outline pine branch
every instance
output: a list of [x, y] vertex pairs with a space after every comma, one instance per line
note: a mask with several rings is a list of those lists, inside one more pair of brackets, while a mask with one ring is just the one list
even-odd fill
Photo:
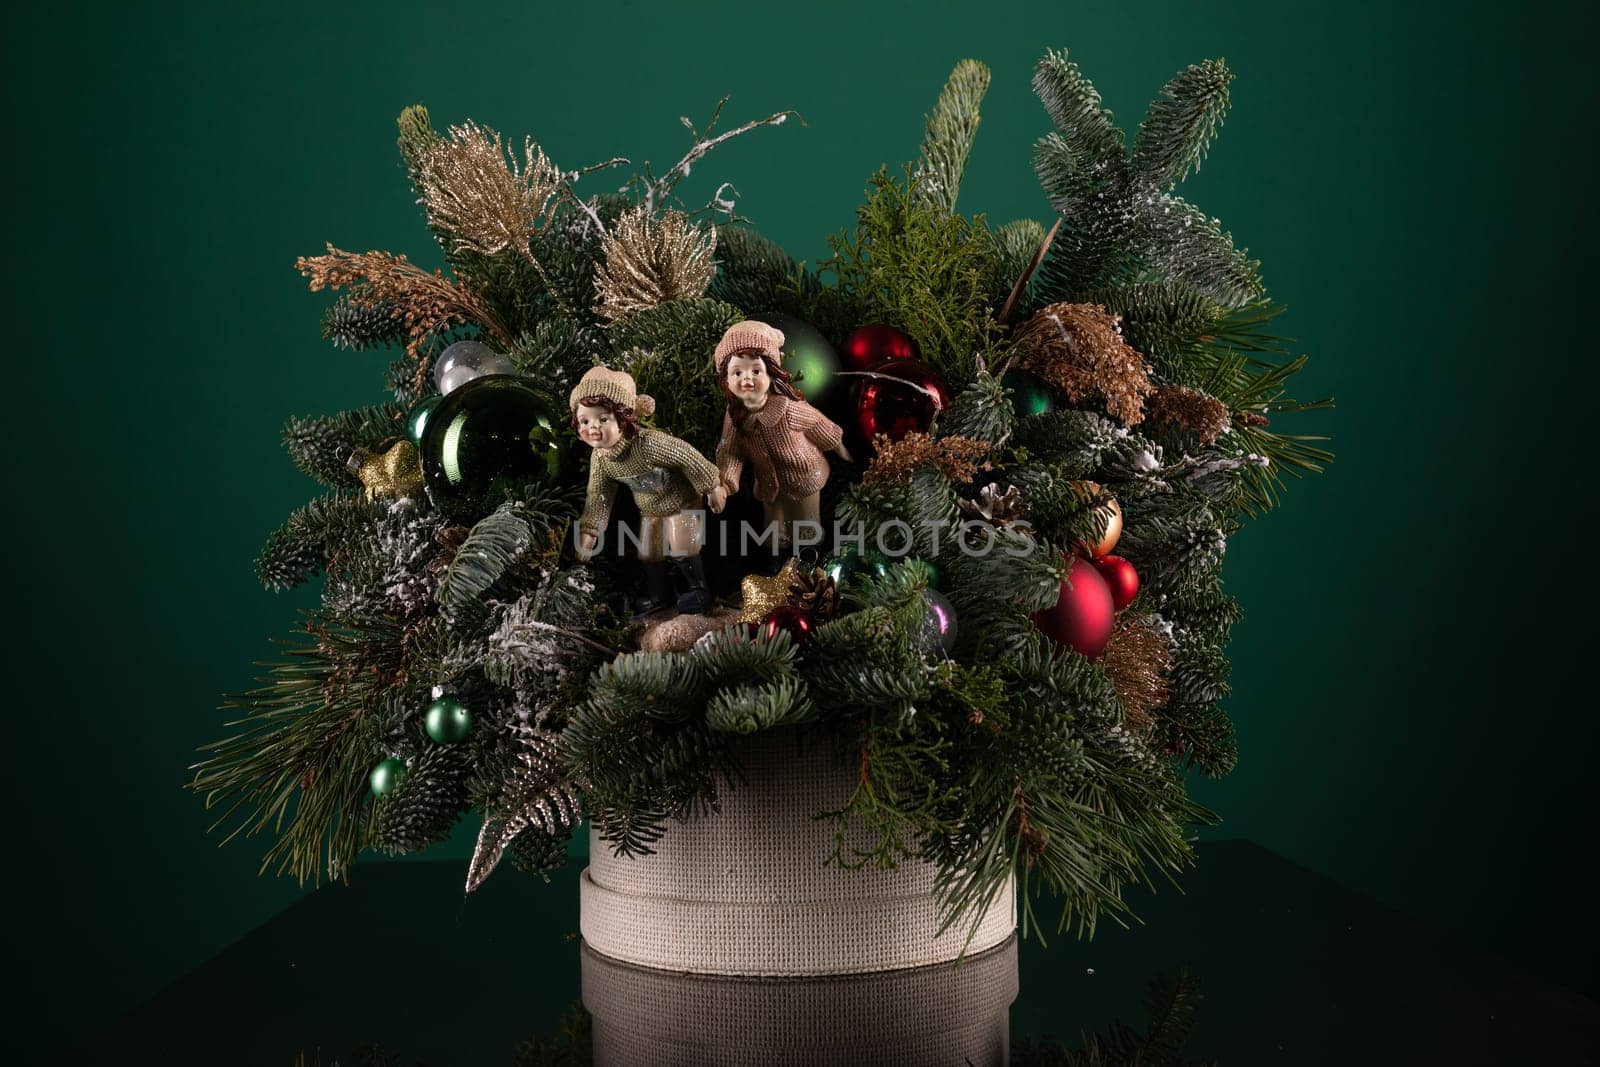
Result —
[[928, 114], [917, 169], [920, 180], [916, 186], [918, 199], [931, 209], [947, 214], [954, 212], [962, 177], [980, 120], [979, 109], [990, 83], [990, 72], [986, 65], [966, 58], [957, 64], [943, 88], [933, 111]]
[[395, 646], [397, 634], [387, 630], [318, 627], [286, 643], [280, 661], [268, 664], [262, 687], [227, 701], [226, 707], [244, 711], [244, 717], [227, 724], [240, 729], [234, 736], [202, 747], [207, 757], [195, 765], [189, 788], [204, 795], [207, 809], [222, 808], [211, 830], [232, 826], [223, 842], [272, 830], [278, 835], [263, 857], [262, 872], [273, 866], [299, 880], [342, 879], [371, 834], [372, 818], [368, 777], [381, 755], [376, 736], [376, 694], [387, 685], [389, 666], [379, 648]]

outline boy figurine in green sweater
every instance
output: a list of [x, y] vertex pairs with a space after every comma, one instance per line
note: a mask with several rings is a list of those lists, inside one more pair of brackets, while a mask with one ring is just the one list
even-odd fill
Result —
[[586, 373], [569, 396], [577, 437], [593, 449], [586, 503], [579, 522], [577, 550], [581, 560], [591, 558], [608, 523], [619, 484], [629, 486], [642, 518], [638, 554], [647, 579], [647, 594], [636, 606], [636, 615], [643, 616], [663, 610], [673, 602], [669, 562], [685, 583], [685, 591], [676, 598], [676, 609], [683, 613], [704, 613], [712, 604], [700, 554], [704, 538], [702, 500], [709, 496], [713, 510], [720, 510], [727, 498], [716, 467], [688, 443], [654, 428], [638, 426], [637, 419], [655, 411], [653, 397], [638, 394], [631, 375], [597, 366]]

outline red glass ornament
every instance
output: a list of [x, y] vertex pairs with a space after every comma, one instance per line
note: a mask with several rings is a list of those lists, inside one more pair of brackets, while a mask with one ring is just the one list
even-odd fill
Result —
[[914, 359], [893, 359], [874, 364], [867, 372], [870, 376], [861, 378], [856, 401], [857, 424], [865, 443], [870, 444], [877, 434], [886, 434], [891, 441], [899, 441], [911, 432], [928, 432], [938, 414], [950, 405], [952, 396], [948, 386], [940, 374], [928, 365]]
[[1055, 606], [1033, 614], [1031, 618], [1035, 627], [1057, 644], [1071, 647], [1092, 660], [1098, 657], [1111, 637], [1115, 623], [1115, 610], [1111, 591], [1106, 582], [1090, 562], [1074, 556], [1066, 581], [1062, 583], [1058, 601]]
[[1105, 581], [1111, 593], [1115, 610], [1120, 611], [1133, 601], [1139, 589], [1139, 578], [1135, 569], [1131, 563], [1122, 557], [1107, 555], [1092, 561], [1093, 566]]
[[920, 359], [920, 351], [915, 341], [903, 332], [883, 324], [868, 324], [857, 329], [846, 339], [841, 353], [847, 370], [866, 370], [874, 364], [888, 359]]
[[765, 639], [772, 640], [780, 630], [789, 632], [796, 645], [805, 643], [811, 636], [815, 626], [813, 614], [798, 607], [784, 605], [773, 609], [760, 625], [760, 635]]

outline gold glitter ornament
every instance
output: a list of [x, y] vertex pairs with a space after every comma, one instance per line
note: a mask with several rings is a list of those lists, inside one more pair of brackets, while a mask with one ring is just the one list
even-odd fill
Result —
[[623, 212], [600, 240], [603, 260], [595, 272], [596, 313], [611, 323], [673, 300], [696, 299], [703, 295], [716, 275], [716, 229], [701, 227], [682, 213], [669, 209], [656, 218], [642, 205]]
[[800, 565], [797, 559], [790, 557], [775, 576], [748, 575], [742, 579], [741, 587], [743, 602], [737, 621], [741, 623], [758, 623], [763, 621], [773, 609], [790, 604], [790, 597], [796, 582], [800, 575]]
[[382, 453], [358, 449], [354, 451], [347, 462], [349, 469], [355, 473], [365, 488], [365, 495], [368, 500], [375, 500], [381, 497], [414, 497], [421, 493], [424, 484], [419, 452], [410, 440], [399, 440]]

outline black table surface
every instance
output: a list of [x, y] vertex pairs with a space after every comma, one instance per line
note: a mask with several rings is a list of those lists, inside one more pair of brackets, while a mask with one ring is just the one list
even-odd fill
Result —
[[[1012, 1038], [1054, 1035], [1070, 1043], [1116, 1019], [1142, 1025], [1141, 1001], [1152, 978], [1185, 968], [1198, 977], [1202, 994], [1186, 1056], [1225, 1064], [1392, 1063], [1463, 1064], [1600, 1063], [1600, 1004], [1451, 940], [1432, 929], [1248, 842], [1202, 842], [1199, 865], [1181, 883], [1135, 902], [1142, 923], [1129, 929], [1104, 925], [1091, 943], [1061, 935], [1020, 945], [1021, 992], [1011, 1009]], [[578, 995], [577, 864], [553, 876], [549, 885], [507, 870], [464, 899], [461, 862], [362, 863], [349, 883], [315, 891], [102, 1031], [70, 1058], [85, 1063], [353, 1064], [352, 1051], [375, 1042], [407, 1064], [509, 1064], [525, 1038], [553, 1033]]]

